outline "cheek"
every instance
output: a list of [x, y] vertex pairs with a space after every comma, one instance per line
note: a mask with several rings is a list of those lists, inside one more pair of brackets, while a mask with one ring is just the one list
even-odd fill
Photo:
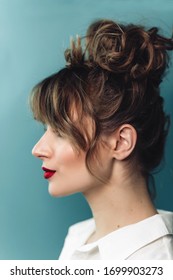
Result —
[[72, 147], [66, 146], [62, 152], [62, 150], [56, 151], [56, 157], [55, 155], [56, 160], [54, 166], [55, 166], [57, 171], [56, 173], [49, 182], [49, 193], [53, 196], [64, 196], [72, 194], [77, 192], [81, 192], [86, 189], [90, 187], [92, 184], [92, 180], [93, 180], [90, 174], [87, 169], [85, 162], [85, 158], [86, 156], [84, 152], [77, 153]]
[[56, 154], [56, 159], [57, 170], [60, 172], [64, 172], [67, 168], [70, 169], [75, 169], [79, 167], [80, 166], [84, 166], [85, 164], [85, 153], [81, 151], [80, 153], [79, 153], [72, 148], [71, 146], [65, 145], [64, 144], [63, 148], [59, 149], [57, 149]]

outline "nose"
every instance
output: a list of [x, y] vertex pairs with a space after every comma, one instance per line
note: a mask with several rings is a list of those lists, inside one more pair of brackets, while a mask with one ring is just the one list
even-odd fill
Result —
[[38, 158], [42, 159], [50, 157], [51, 151], [51, 150], [45, 138], [45, 133], [35, 145], [32, 150], [32, 155]]

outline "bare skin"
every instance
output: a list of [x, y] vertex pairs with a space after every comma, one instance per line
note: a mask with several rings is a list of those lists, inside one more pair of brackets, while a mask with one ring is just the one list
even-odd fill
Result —
[[88, 190], [84, 194], [92, 210], [93, 215], [96, 225], [96, 230], [90, 237], [87, 241], [87, 243], [93, 242], [118, 229], [126, 226], [140, 221], [158, 213], [153, 205], [147, 190], [147, 187], [144, 179], [138, 175], [134, 174], [129, 178], [124, 181], [121, 171], [116, 177], [116, 185], [112, 184], [105, 186], [101, 187], [99, 191], [95, 189]]
[[112, 134], [103, 136], [99, 150], [99, 161], [94, 162], [97, 173], [100, 177], [104, 176], [107, 180], [105, 183], [101, 182], [95, 177], [91, 175], [86, 166], [85, 161], [86, 154], [82, 151], [76, 153], [71, 142], [66, 138], [57, 136], [49, 125], [45, 133], [32, 150], [33, 155], [42, 160], [44, 167], [56, 171], [54, 175], [48, 180], [49, 184], [49, 193], [53, 196], [63, 196], [78, 192], [83, 193], [91, 208], [96, 225], [96, 230], [88, 240], [87, 243], [93, 242], [115, 230], [140, 221], [158, 213], [153, 205], [147, 190], [146, 182], [140, 171], [138, 163], [133, 158], [133, 165], [127, 163], [127, 159], [133, 151], [137, 140], [137, 135], [135, 130], [130, 124], [124, 124]]
[[83, 193], [91, 208], [96, 225], [96, 230], [87, 241], [87, 243], [93, 242], [115, 230], [140, 221], [158, 213], [154, 206], [149, 195], [145, 178], [142, 175], [137, 162], [132, 167], [128, 166], [126, 160], [125, 162], [126, 157], [130, 155], [134, 148], [136, 143], [137, 137], [135, 129], [129, 125], [124, 125], [117, 130], [114, 134], [106, 138], [109, 148], [109, 150], [103, 154], [103, 161], [106, 156], [112, 158], [112, 165], [110, 165], [110, 175], [108, 184], [103, 185], [98, 188], [89, 189]]

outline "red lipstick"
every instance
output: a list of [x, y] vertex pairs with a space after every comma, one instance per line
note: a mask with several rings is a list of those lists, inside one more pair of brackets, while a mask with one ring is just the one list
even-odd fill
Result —
[[44, 167], [42, 167], [42, 169], [44, 172], [44, 178], [47, 179], [48, 179], [53, 176], [56, 171], [55, 170], [51, 170]]

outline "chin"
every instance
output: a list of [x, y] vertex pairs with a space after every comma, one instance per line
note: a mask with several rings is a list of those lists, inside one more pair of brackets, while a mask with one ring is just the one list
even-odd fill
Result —
[[61, 197], [65, 196], [64, 192], [60, 192], [60, 189], [59, 191], [56, 189], [49, 187], [48, 190], [49, 195], [53, 197]]
[[60, 187], [56, 186], [58, 185], [54, 186], [50, 184], [49, 185], [48, 190], [49, 194], [53, 197], [64, 197], [75, 193], [73, 192], [70, 190], [69, 190], [66, 188], [65, 187], [63, 188], [59, 186]]

